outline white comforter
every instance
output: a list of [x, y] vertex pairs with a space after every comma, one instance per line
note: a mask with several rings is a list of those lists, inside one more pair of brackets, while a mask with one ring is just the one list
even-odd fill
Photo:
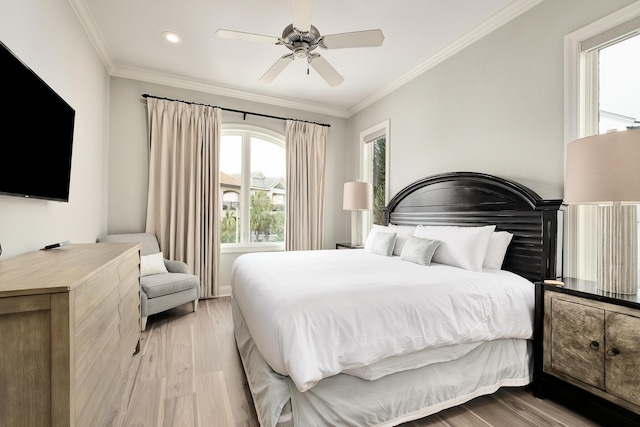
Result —
[[532, 335], [534, 299], [533, 284], [520, 276], [501, 270], [469, 271], [454, 267], [436, 264], [427, 267], [401, 260], [397, 257], [385, 257], [358, 250], [327, 250], [246, 254], [237, 258], [232, 269], [232, 291], [258, 349], [269, 365], [278, 373], [289, 376], [300, 391], [308, 390], [322, 379], [346, 371], [354, 371], [396, 357], [435, 348], [507, 338], [531, 339]]

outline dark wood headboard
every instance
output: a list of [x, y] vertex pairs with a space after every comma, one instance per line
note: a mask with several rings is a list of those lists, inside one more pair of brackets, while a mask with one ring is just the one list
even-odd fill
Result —
[[528, 188], [515, 182], [491, 175], [473, 172], [450, 172], [426, 177], [407, 186], [392, 198], [385, 210], [385, 222], [400, 225], [444, 225], [469, 226], [496, 225], [496, 231], [504, 230], [514, 234], [506, 255], [503, 269], [516, 273], [532, 281], [536, 281], [558, 277], [561, 273], [561, 238], [562, 222], [561, 199], [553, 200], [545, 200]]

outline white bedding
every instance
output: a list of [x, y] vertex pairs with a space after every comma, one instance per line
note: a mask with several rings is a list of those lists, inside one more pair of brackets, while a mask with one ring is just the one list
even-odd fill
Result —
[[492, 393], [502, 386], [523, 386], [531, 383], [532, 371], [532, 346], [530, 340], [508, 339], [484, 342], [464, 356], [450, 362], [436, 363], [416, 369], [395, 373], [373, 381], [363, 381], [354, 376], [341, 374], [324, 379], [309, 391], [299, 392], [289, 377], [279, 375], [272, 370], [261, 355], [248, 331], [245, 320], [234, 299], [232, 303], [234, 330], [240, 355], [261, 427], [292, 427], [363, 426], [389, 427], [427, 416], [468, 401], [479, 396]]
[[[249, 331], [262, 356], [275, 372], [290, 377], [299, 391], [309, 390], [320, 380], [345, 371], [370, 374], [366, 367], [384, 364], [383, 360], [433, 348], [508, 338], [531, 339], [534, 301], [533, 284], [520, 276], [502, 270], [487, 270], [475, 272], [438, 264], [423, 266], [404, 261], [397, 257], [385, 257], [358, 250], [343, 251], [326, 250], [248, 254], [240, 256], [234, 263], [232, 274], [233, 297], [244, 316]], [[414, 367], [425, 366], [419, 358]], [[405, 365], [398, 369], [411, 369]]]

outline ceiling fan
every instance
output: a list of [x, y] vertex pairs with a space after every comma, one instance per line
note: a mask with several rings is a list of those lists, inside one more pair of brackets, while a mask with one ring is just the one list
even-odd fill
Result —
[[317, 28], [311, 24], [311, 17], [313, 0], [291, 0], [292, 7], [293, 23], [285, 27], [281, 37], [269, 36], [223, 29], [216, 30], [216, 34], [222, 38], [268, 43], [278, 45], [282, 45], [291, 51], [276, 61], [258, 81], [265, 83], [270, 83], [296, 58], [305, 58], [310, 66], [332, 87], [340, 85], [345, 79], [318, 53], [314, 52], [315, 48], [330, 49], [335, 49], [361, 47], [373, 47], [380, 46], [385, 38], [380, 29], [353, 32], [327, 35], [321, 35]]

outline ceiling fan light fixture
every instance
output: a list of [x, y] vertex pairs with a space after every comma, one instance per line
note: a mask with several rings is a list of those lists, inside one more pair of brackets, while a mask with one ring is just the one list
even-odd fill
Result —
[[176, 33], [170, 31], [166, 31], [162, 33], [163, 38], [169, 42], [175, 44], [182, 42], [182, 37]]
[[310, 49], [308, 44], [303, 42], [297, 42], [292, 45], [291, 49], [295, 57], [300, 58], [304, 58], [308, 56], [311, 49]]

